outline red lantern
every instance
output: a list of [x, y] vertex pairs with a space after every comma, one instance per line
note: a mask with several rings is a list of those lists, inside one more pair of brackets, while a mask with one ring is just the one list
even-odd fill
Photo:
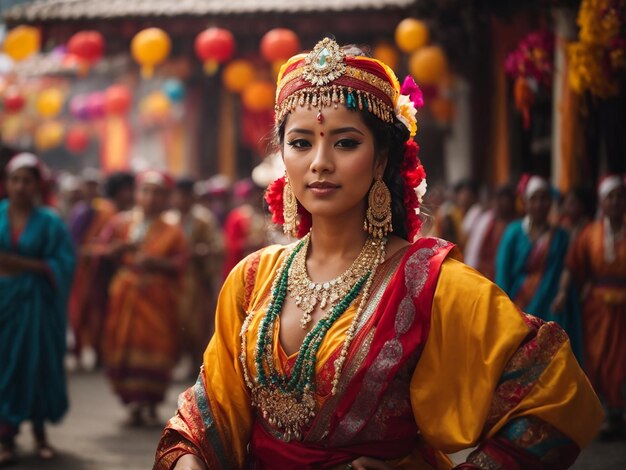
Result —
[[108, 114], [124, 114], [129, 111], [132, 100], [132, 96], [130, 90], [125, 85], [121, 85], [113, 85], [108, 88], [105, 93], [105, 109]]
[[277, 28], [271, 30], [264, 35], [261, 41], [260, 47], [261, 53], [265, 59], [269, 62], [284, 61], [297, 53], [300, 49], [300, 42], [298, 36], [292, 30], [281, 28]]
[[235, 49], [235, 41], [231, 32], [225, 29], [212, 27], [202, 32], [196, 37], [195, 44], [195, 51], [198, 57], [204, 62], [205, 70], [209, 73], [214, 73], [217, 69], [218, 65], [227, 61], [232, 57]]
[[25, 104], [25, 100], [23, 96], [17, 88], [9, 88], [4, 95], [4, 107], [6, 112], [13, 113], [17, 113], [23, 108]]
[[89, 144], [89, 136], [85, 129], [81, 126], [77, 126], [70, 129], [67, 133], [65, 142], [67, 149], [74, 153], [81, 153], [86, 150]]
[[68, 53], [78, 57], [78, 59], [88, 65], [92, 65], [98, 62], [102, 57], [104, 50], [104, 40], [102, 34], [97, 31], [82, 31], [73, 35], [68, 42]]

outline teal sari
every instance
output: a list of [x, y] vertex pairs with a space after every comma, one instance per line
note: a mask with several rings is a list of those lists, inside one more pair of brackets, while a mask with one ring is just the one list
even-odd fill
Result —
[[2, 363], [0, 370], [0, 425], [17, 426], [26, 419], [38, 422], [60, 420], [68, 408], [64, 363], [66, 343], [66, 306], [74, 269], [75, 257], [71, 238], [61, 219], [49, 209], [40, 207], [34, 209], [23, 231], [15, 243], [12, 238], [8, 214], [9, 200], [0, 201], [0, 252], [15, 254], [44, 261], [49, 269], [45, 275], [25, 272], [14, 275], [0, 275], [0, 356]]

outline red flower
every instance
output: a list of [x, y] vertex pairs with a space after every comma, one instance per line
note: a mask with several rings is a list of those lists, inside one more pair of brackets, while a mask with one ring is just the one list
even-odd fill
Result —
[[[283, 199], [283, 193], [285, 185], [285, 176], [279, 178], [269, 185], [265, 193], [265, 201], [267, 202], [269, 210], [272, 215], [272, 220], [275, 224], [282, 225], [284, 224], [284, 214], [283, 210], [284, 206]], [[312, 224], [312, 218], [310, 213], [300, 204], [298, 204], [298, 210], [299, 218], [297, 227], [298, 231], [297, 236], [301, 238], [309, 232]]]

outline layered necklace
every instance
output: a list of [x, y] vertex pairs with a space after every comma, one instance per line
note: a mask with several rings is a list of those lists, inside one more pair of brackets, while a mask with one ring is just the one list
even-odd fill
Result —
[[[328, 308], [323, 316], [305, 337], [290, 374], [283, 374], [277, 370], [273, 353], [274, 328], [291, 285], [303, 284], [302, 279], [308, 279], [305, 263], [303, 268], [294, 266], [298, 255], [305, 259], [311, 236], [307, 234], [285, 258], [278, 271], [271, 290], [271, 297], [266, 314], [260, 323], [254, 359], [256, 377], [252, 377], [247, 366], [247, 331], [254, 312], [248, 315], [241, 328], [241, 359], [245, 381], [251, 392], [252, 405], [259, 409], [265, 419], [283, 433], [284, 440], [301, 439], [303, 430], [315, 415], [315, 373], [317, 353], [327, 332], [336, 321], [360, 295], [360, 302], [353, 320], [346, 334], [339, 357], [335, 361], [331, 395], [336, 394], [340, 376], [350, 344], [354, 338], [368, 298], [375, 271], [385, 257], [386, 239], [368, 238], [361, 253], [349, 270], [334, 280], [336, 284], [325, 289], [323, 282], [320, 288], [307, 289], [319, 293], [323, 290], [329, 291], [326, 296], [316, 294], [315, 304], [325, 298]], [[347, 275], [349, 271], [361, 273], [353, 285], [347, 285], [347, 279], [355, 279], [356, 274]], [[331, 301], [331, 293], [343, 292], [339, 298]], [[304, 269], [305, 277], [290, 279], [293, 273], [302, 277], [300, 269]], [[335, 289], [339, 279], [343, 287]]]

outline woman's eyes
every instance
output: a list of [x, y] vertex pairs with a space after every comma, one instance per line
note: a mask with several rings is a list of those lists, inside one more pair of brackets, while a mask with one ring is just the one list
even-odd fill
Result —
[[335, 145], [337, 147], [345, 149], [351, 149], [355, 148], [359, 146], [361, 142], [355, 139], [347, 138], [343, 138], [338, 141]]
[[[361, 142], [355, 139], [349, 138], [342, 138], [337, 141], [334, 146], [341, 149], [353, 149], [359, 146]], [[288, 141], [287, 144], [289, 146], [296, 149], [301, 149], [310, 148], [312, 145], [308, 140], [304, 139], [293, 139], [295, 140]]]
[[295, 140], [288, 141], [287, 144], [288, 145], [293, 148], [300, 149], [307, 148], [311, 146], [310, 142], [304, 139], [293, 139]]

